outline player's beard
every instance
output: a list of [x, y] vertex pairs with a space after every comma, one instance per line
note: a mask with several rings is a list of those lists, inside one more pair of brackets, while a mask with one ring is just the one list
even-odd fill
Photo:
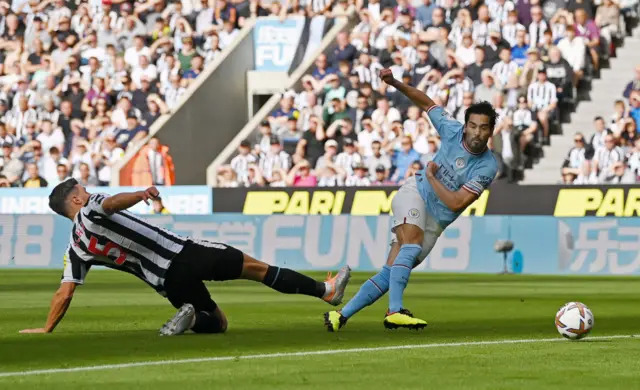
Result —
[[465, 142], [470, 151], [477, 153], [483, 152], [487, 146], [487, 143], [482, 140], [481, 138], [477, 137], [465, 137]]

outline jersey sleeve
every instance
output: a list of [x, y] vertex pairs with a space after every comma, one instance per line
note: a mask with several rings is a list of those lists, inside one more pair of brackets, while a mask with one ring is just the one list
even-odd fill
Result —
[[462, 131], [463, 125], [458, 121], [451, 117], [449, 113], [440, 106], [435, 105], [427, 110], [427, 114], [431, 122], [440, 136], [441, 138], [448, 137], [452, 137], [456, 135]]
[[86, 214], [90, 211], [94, 211], [105, 216], [105, 212], [102, 206], [102, 204], [110, 195], [102, 193], [96, 193], [89, 196], [89, 200], [83, 208], [84, 214]]
[[484, 190], [486, 190], [491, 184], [497, 174], [497, 165], [494, 160], [492, 164], [484, 164], [480, 166], [471, 173], [470, 178], [462, 187], [466, 190], [478, 196], [480, 196]]
[[61, 283], [69, 283], [84, 284], [84, 280], [89, 269], [85, 262], [83, 262], [70, 246], [69, 246], [65, 252], [63, 259], [63, 272], [61, 280]]

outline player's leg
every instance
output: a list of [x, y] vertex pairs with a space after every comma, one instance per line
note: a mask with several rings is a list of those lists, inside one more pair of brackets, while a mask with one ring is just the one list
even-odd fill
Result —
[[388, 255], [387, 262], [379, 272], [364, 283], [354, 297], [339, 311], [332, 311], [324, 313], [325, 325], [330, 332], [335, 332], [344, 326], [348, 319], [364, 308], [374, 303], [388, 291], [391, 266], [397, 255], [400, 249], [400, 245], [395, 241], [393, 241]]
[[350, 269], [347, 265], [341, 269], [335, 277], [329, 276], [326, 281], [318, 281], [291, 269], [277, 267], [269, 265], [254, 258], [246, 254], [243, 254], [243, 261], [242, 270], [239, 278], [260, 282], [273, 289], [279, 292], [287, 294], [300, 294], [312, 296], [322, 299], [335, 306], [341, 303], [344, 295], [344, 291], [348, 283], [350, 276]]
[[196, 270], [187, 263], [177, 262], [171, 266], [165, 277], [165, 289], [168, 300], [179, 310], [170, 320], [166, 322], [160, 330], [160, 335], [166, 336], [179, 335], [190, 329], [196, 333], [224, 333], [229, 325], [225, 315], [212, 299], [209, 292], [204, 283], [195, 272]]
[[260, 282], [277, 291], [288, 294], [302, 294], [320, 298], [333, 305], [337, 305], [341, 303], [347, 283], [350, 277], [350, 270], [348, 266], [343, 267], [334, 278], [330, 276], [326, 281], [318, 281], [290, 269], [271, 266], [252, 257], [233, 247], [224, 244], [210, 242], [202, 240], [194, 240], [188, 244], [185, 254], [181, 254], [182, 261], [191, 261], [201, 280], [225, 281], [229, 280], [244, 279]]

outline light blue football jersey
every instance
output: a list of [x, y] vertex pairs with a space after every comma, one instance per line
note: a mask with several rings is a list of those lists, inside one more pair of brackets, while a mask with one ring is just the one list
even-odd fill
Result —
[[[435, 177], [449, 190], [454, 192], [462, 188], [479, 196], [491, 184], [497, 173], [497, 162], [489, 149], [479, 153], [472, 153], [463, 142], [463, 133], [464, 125], [452, 118], [442, 107], [432, 106], [427, 113], [430, 119], [441, 138], [441, 146], [433, 160], [439, 167]], [[461, 213], [450, 210], [438, 197], [426, 177], [424, 170], [415, 174], [418, 189], [426, 205], [426, 210], [428, 214], [435, 218], [443, 229], [453, 222]]]

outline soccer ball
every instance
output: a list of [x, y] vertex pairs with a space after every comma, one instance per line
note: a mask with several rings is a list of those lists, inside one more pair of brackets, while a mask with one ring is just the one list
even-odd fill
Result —
[[574, 340], [580, 339], [586, 337], [592, 329], [594, 322], [594, 317], [590, 309], [582, 303], [578, 302], [569, 302], [562, 307], [557, 313], [555, 319], [555, 324], [558, 331], [561, 335], [569, 339]]

